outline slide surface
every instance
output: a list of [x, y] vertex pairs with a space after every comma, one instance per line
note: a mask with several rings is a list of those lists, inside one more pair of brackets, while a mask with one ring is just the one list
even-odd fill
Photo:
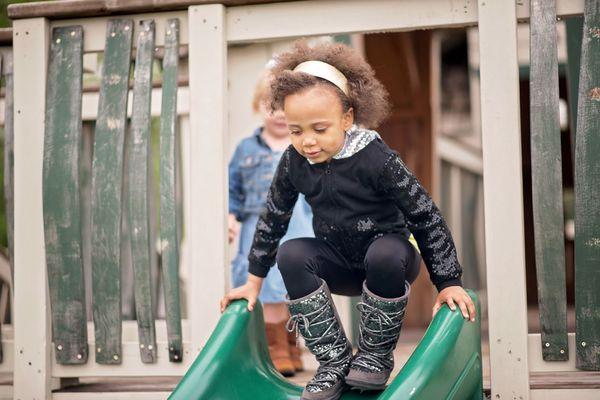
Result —
[[[215, 330], [204, 348], [170, 396], [168, 400], [288, 400], [299, 400], [303, 389], [289, 382], [275, 370], [269, 358], [264, 331], [262, 308], [258, 304], [251, 313], [246, 310], [247, 301], [241, 300], [231, 304], [223, 314]], [[400, 372], [382, 392], [366, 392], [348, 391], [343, 394], [342, 400], [388, 400], [395, 399], [448, 400], [479, 400], [483, 399], [480, 328], [479, 318], [480, 308], [476, 296], [471, 290], [467, 290], [477, 306], [477, 318], [475, 323], [466, 322], [459, 311], [452, 312], [446, 305], [437, 313], [414, 352]]]

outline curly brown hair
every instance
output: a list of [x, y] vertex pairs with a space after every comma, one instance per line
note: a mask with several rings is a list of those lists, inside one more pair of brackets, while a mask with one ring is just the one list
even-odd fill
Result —
[[[375, 76], [373, 69], [360, 55], [351, 48], [343, 44], [337, 43], [322, 43], [311, 47], [303, 40], [295, 42], [291, 50], [279, 55], [275, 58], [276, 63], [272, 70], [274, 78], [271, 84], [271, 106], [274, 110], [283, 108], [285, 98], [315, 85], [327, 85], [335, 89], [342, 104], [342, 108], [345, 113], [351, 106], [353, 109], [355, 123], [368, 128], [376, 128], [388, 115], [390, 107], [388, 100], [388, 92]], [[348, 97], [336, 86], [328, 81], [302, 72], [292, 72], [294, 68], [301, 63], [310, 60], [315, 60], [325, 62], [334, 66], [347, 78], [349, 92]]]

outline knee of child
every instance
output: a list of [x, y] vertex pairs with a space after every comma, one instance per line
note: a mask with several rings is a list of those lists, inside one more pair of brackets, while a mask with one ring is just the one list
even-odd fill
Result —
[[306, 251], [304, 251], [304, 245], [301, 239], [291, 239], [280, 245], [277, 252], [276, 261], [282, 275], [289, 275], [290, 271], [294, 271], [301, 267], [304, 263], [306, 255]]
[[410, 258], [410, 254], [409, 249], [405, 247], [404, 243], [396, 241], [394, 242], [383, 239], [373, 243], [367, 252], [365, 258], [365, 263], [368, 269], [374, 269], [383, 270], [392, 269], [397, 271], [399, 268], [405, 270]]

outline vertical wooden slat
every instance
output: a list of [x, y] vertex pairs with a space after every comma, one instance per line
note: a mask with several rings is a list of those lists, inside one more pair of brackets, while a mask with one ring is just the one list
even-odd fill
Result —
[[228, 147], [227, 122], [227, 49], [225, 15], [225, 7], [221, 4], [190, 6], [188, 13], [189, 36], [190, 90], [190, 113], [189, 163], [187, 167], [189, 172], [190, 214], [186, 220], [189, 225], [187, 240], [190, 246], [190, 264], [191, 292], [194, 302], [189, 305], [188, 314], [191, 321], [191, 341], [195, 351], [199, 351], [210, 336], [220, 317], [218, 308], [193, 307], [197, 304], [216, 304], [225, 292], [225, 270], [228, 258], [227, 231], [227, 161]]
[[48, 20], [43, 17], [13, 21], [13, 46], [14, 70], [20, 72], [14, 75], [14, 196], [15, 237], [14, 244], [14, 311], [13, 315], [14, 351], [13, 395], [15, 399], [45, 399], [51, 397], [51, 322], [49, 308], [47, 272], [44, 244], [43, 205], [43, 160], [45, 117], [46, 84], [50, 34]]
[[170, 360], [180, 362], [182, 358], [182, 339], [179, 288], [179, 235], [176, 196], [176, 156], [177, 142], [176, 138], [178, 57], [179, 43], [179, 19], [172, 19], [167, 21], [167, 25], [165, 33], [165, 52], [163, 60], [163, 74], [160, 141], [160, 212], [161, 254], [167, 328]]
[[150, 140], [151, 120], [150, 114], [152, 81], [152, 72], [154, 48], [154, 21], [144, 19], [140, 24], [139, 35], [137, 39], [133, 97], [133, 108], [129, 154], [128, 176], [129, 191], [128, 195], [132, 258], [134, 274], [134, 288], [141, 358], [144, 363], [156, 362], [156, 347], [155, 328], [152, 301], [152, 293], [150, 260], [153, 249], [153, 244], [150, 239], [150, 224], [149, 220], [152, 216], [149, 210], [149, 180], [151, 169]]
[[580, 76], [579, 81], [578, 111], [575, 158], [575, 297], [576, 319], [576, 367], [585, 370], [600, 370], [600, 274], [600, 108], [600, 0], [586, 0], [585, 4]]
[[83, 30], [81, 26], [55, 28], [52, 34], [47, 82], [45, 143], [44, 149], [43, 186], [43, 203], [46, 256], [51, 303], [53, 340], [57, 362], [63, 364], [80, 364], [86, 362], [88, 354], [85, 297], [83, 274], [79, 187], [79, 162], [81, 143], [81, 117], [83, 45]]
[[490, 373], [492, 384], [492, 398], [529, 400], [529, 381], [527, 339], [527, 306], [526, 302], [522, 180], [521, 139], [519, 112], [519, 81], [517, 56], [516, 7], [514, 2], [479, 0], [478, 5], [480, 42], [481, 112], [485, 219], [486, 258], [487, 274], [490, 357]]
[[543, 360], [554, 361], [568, 360], [566, 291], [562, 181], [561, 135], [559, 124], [559, 103], [557, 42], [556, 27], [556, 0], [532, 0], [530, 6], [530, 103], [531, 137], [532, 190], [535, 250]]
[[132, 20], [109, 20], [107, 24], [103, 72], [99, 97], [98, 116], [95, 130], [92, 175], [92, 275], [94, 299], [95, 353], [96, 362], [103, 364], [121, 364], [121, 325], [120, 254], [122, 206], [122, 189], [124, 138], [126, 116], [133, 24]]

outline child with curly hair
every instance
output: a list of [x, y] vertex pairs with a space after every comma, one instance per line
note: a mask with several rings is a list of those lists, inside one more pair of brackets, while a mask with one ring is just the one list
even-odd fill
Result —
[[[292, 50], [278, 56], [271, 88], [271, 106], [284, 109], [292, 144], [283, 154], [268, 194], [267, 205], [260, 216], [249, 257], [249, 278], [244, 285], [229, 292], [221, 301], [222, 311], [232, 299], [247, 298], [249, 311], [253, 309], [264, 278], [276, 257], [290, 299], [288, 305], [291, 316], [287, 328], [297, 330], [304, 338], [308, 349], [315, 355], [320, 365], [315, 375], [307, 384], [302, 395], [304, 400], [336, 400], [347, 386], [367, 391], [383, 389], [393, 368], [393, 352], [399, 336], [412, 283], [418, 275], [421, 256], [427, 266], [432, 282], [439, 291], [433, 309], [434, 314], [446, 302], [453, 311], [458, 306], [465, 318], [475, 321], [475, 306], [461, 284], [462, 271], [451, 234], [441, 214], [426, 191], [396, 153], [387, 146], [376, 131], [368, 129], [378, 126], [387, 115], [389, 108], [387, 93], [369, 65], [349, 47], [339, 44], [323, 44], [313, 47], [299, 41]], [[331, 298], [331, 293], [350, 296], [362, 295], [357, 306], [360, 316], [358, 351], [354, 356]], [[278, 246], [286, 228], [299, 193], [303, 194], [313, 210], [313, 226], [316, 237], [292, 239]], [[409, 241], [411, 232], [416, 239], [420, 253]]]

